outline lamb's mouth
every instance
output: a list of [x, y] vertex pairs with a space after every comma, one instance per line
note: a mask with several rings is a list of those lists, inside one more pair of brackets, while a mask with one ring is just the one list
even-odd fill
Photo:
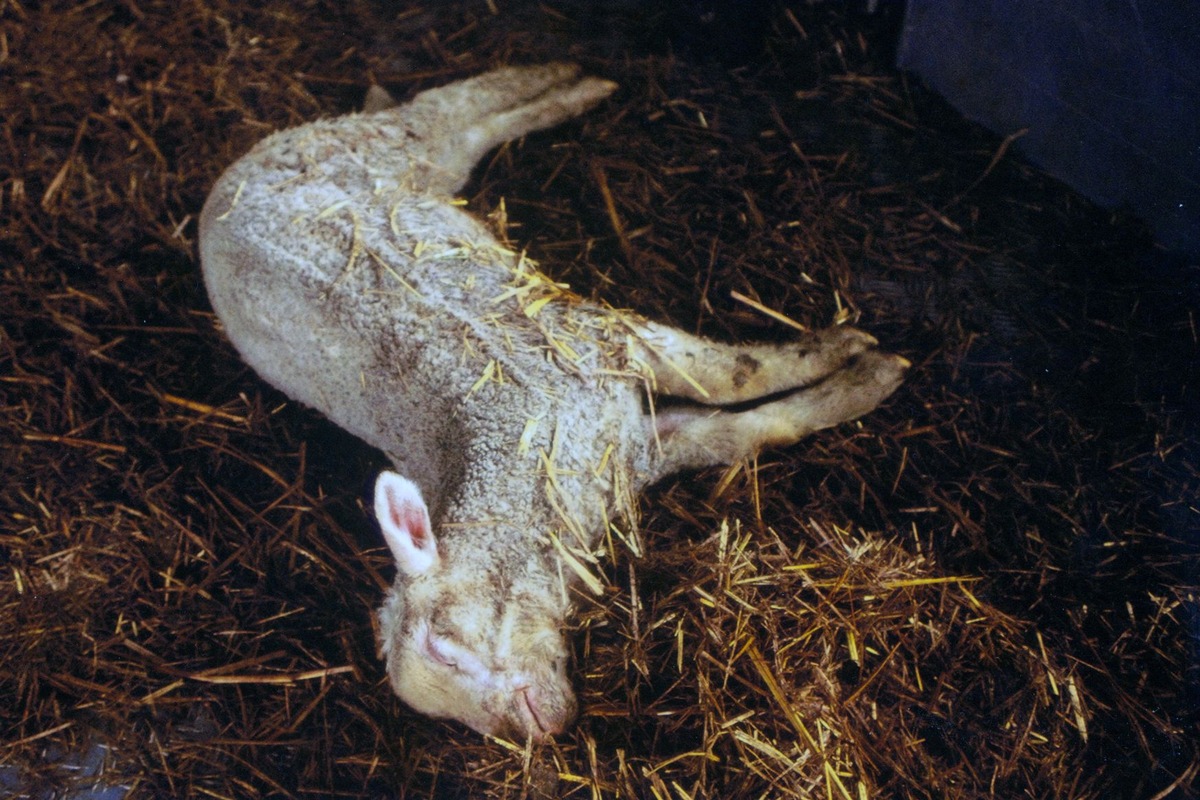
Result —
[[520, 702], [523, 706], [523, 716], [534, 724], [529, 728], [529, 733], [535, 740], [542, 741], [551, 737], [551, 726], [544, 721], [538, 710], [537, 706], [530, 697], [528, 687], [519, 690]]

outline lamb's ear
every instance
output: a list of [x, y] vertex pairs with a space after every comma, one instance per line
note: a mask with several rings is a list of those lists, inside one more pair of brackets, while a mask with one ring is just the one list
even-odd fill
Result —
[[417, 486], [409, 480], [393, 472], [385, 471], [378, 476], [375, 487], [375, 512], [383, 534], [393, 554], [400, 571], [410, 577], [425, 574], [438, 566], [439, 558], [436, 541], [432, 531], [428, 511]]
[[383, 87], [373, 83], [368, 89], [363, 102], [363, 113], [373, 113], [389, 109], [399, 105], [398, 101]]

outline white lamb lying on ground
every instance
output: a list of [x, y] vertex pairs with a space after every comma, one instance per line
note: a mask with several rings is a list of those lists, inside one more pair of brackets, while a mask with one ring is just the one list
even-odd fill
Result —
[[[200, 224], [200, 257], [213, 306], [239, 352], [267, 381], [388, 454], [397, 472], [383, 472], [376, 485], [376, 514], [398, 566], [397, 578], [379, 614], [382, 650], [395, 693], [421, 713], [460, 720], [478, 731], [541, 739], [564, 730], [576, 713], [563, 632], [573, 583], [596, 583], [586, 567], [611, 521], [630, 514], [636, 492], [674, 471], [741, 460], [766, 445], [788, 445], [816, 430], [857, 418], [873, 409], [899, 385], [908, 362], [874, 349], [875, 339], [850, 327], [831, 328], [783, 345], [723, 345], [573, 296], [495, 240], [487, 228], [452, 201], [478, 160], [496, 145], [580, 114], [610, 95], [616, 84], [580, 75], [571, 64], [503, 68], [419, 95], [406, 105], [315, 122], [270, 136], [223, 173], [205, 205]], [[689, 401], [654, 412], [656, 394]]]

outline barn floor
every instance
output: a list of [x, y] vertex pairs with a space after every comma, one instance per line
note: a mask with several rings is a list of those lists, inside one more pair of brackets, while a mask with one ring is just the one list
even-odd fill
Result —
[[[1007, 141], [968, 125], [916, 82], [889, 69], [886, 22], [798, 2], [703, 22], [692, 3], [466, 0], [438, 4], [101, 0], [84, 3], [0, 3], [0, 792], [85, 797], [84, 784], [131, 797], [1010, 798], [1191, 798], [1200, 791], [1200, 458], [1196, 264], [1158, 251], [1137, 222], [1098, 209], [1021, 161]], [[375, 653], [371, 614], [393, 572], [363, 502], [382, 457], [257, 380], [216, 328], [195, 261], [196, 216], [219, 171], [273, 129], [356, 108], [372, 80], [402, 96], [498, 65], [568, 58], [622, 84], [619, 93], [583, 120], [504, 147], [482, 165], [466, 199], [574, 290], [722, 339], [786, 339], [789, 330], [740, 296], [814, 327], [851, 320], [915, 362], [906, 385], [875, 414], [752, 462], [660, 484], [641, 503], [642, 557], [615, 545], [600, 596], [581, 593], [574, 637], [582, 716], [574, 729], [547, 748], [485, 739], [457, 725], [418, 718], [391, 696]]]

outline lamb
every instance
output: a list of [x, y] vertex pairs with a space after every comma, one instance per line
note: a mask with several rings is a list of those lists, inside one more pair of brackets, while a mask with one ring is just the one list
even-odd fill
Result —
[[420, 94], [404, 105], [318, 121], [275, 133], [226, 170], [214, 186], [201, 214], [199, 248], [206, 287], [224, 330], [245, 361], [272, 385], [384, 452], [395, 468], [377, 476], [374, 511], [398, 570], [378, 615], [380, 649], [392, 688], [413, 709], [435, 717], [456, 719], [481, 733], [544, 740], [565, 730], [577, 712], [564, 633], [575, 589], [601, 586], [592, 571], [601, 541], [632, 516], [638, 491], [672, 472], [736, 461], [870, 412], [898, 387], [909, 362], [876, 349], [876, 339], [847, 325], [814, 332], [786, 344], [729, 345], [712, 341], [576, 296], [509, 249], [453, 199], [482, 155], [509, 140], [580, 115], [610, 96], [616, 84], [580, 74], [574, 65], [506, 67]]

